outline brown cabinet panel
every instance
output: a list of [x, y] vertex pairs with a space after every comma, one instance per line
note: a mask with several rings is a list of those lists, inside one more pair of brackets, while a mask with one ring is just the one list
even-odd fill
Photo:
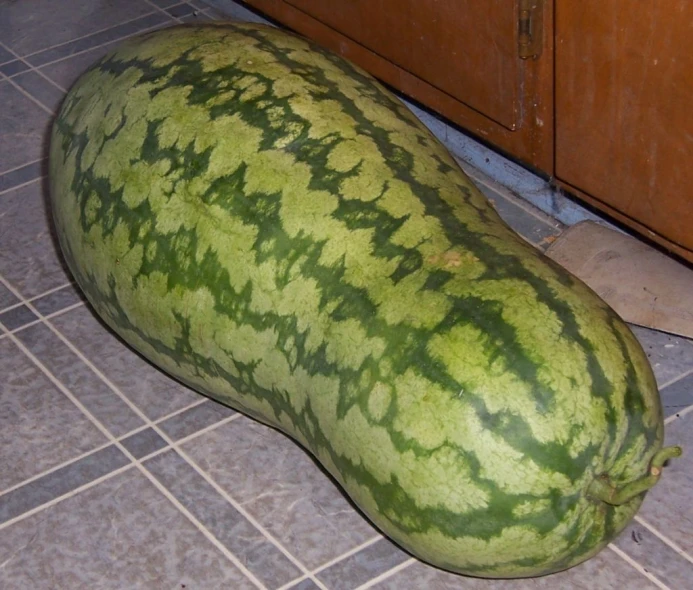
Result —
[[556, 80], [556, 176], [656, 233], [689, 250], [693, 250], [693, 5], [689, 0], [609, 0], [556, 0]]
[[[507, 153], [533, 167], [550, 174], [553, 170], [553, 57], [553, 0], [244, 0], [249, 4], [292, 29], [341, 54], [385, 82]], [[518, 51], [520, 3], [544, 7], [544, 27], [536, 26], [531, 30], [543, 51], [538, 59], [520, 59]]]
[[455, 97], [509, 129], [516, 129], [520, 122], [520, 102], [521, 62], [518, 58], [517, 23], [518, 15], [516, 2], [505, 0], [359, 0], [285, 0], [290, 4], [300, 9], [449, 95]]

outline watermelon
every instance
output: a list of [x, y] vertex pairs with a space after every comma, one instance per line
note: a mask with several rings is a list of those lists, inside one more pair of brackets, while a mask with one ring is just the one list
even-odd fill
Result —
[[49, 192], [63, 256], [94, 310], [127, 343], [168, 373], [198, 391], [283, 431], [311, 452], [375, 526], [415, 556], [451, 571], [482, 577], [532, 577], [568, 568], [594, 555], [625, 527], [676, 448], [662, 449], [663, 419], [657, 388], [645, 354], [626, 325], [593, 292], [518, 237], [500, 218], [438, 141], [399, 100], [361, 69], [297, 36], [257, 24], [220, 23], [174, 27], [129, 40], [83, 74], [67, 96], [52, 129]]

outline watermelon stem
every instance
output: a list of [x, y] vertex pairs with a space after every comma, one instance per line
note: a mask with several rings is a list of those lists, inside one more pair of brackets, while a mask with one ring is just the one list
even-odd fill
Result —
[[661, 449], [652, 458], [648, 474], [636, 480], [619, 487], [612, 484], [609, 480], [608, 475], [604, 474], [592, 481], [587, 491], [588, 495], [611, 505], [623, 505], [654, 486], [660, 478], [664, 463], [669, 459], [682, 455], [681, 447], [673, 446]]

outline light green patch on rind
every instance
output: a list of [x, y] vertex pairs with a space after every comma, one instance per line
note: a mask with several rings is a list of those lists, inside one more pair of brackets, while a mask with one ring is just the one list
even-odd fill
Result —
[[398, 393], [398, 412], [393, 422], [393, 429], [427, 449], [434, 449], [449, 443], [473, 453], [481, 464], [480, 476], [509, 493], [544, 495], [554, 488], [567, 494], [574, 490], [575, 485], [559, 473], [547, 472], [535, 464], [531, 457], [525, 456], [511, 446], [499, 435], [487, 429], [471, 406], [459, 402], [470, 393], [461, 390], [456, 396], [449, 396], [443, 391], [438, 391], [411, 370], [394, 380], [395, 389]]

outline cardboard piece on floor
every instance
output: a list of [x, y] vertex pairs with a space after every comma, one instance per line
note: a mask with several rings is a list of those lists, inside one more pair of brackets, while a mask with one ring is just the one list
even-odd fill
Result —
[[634, 238], [591, 221], [583, 221], [567, 229], [547, 250], [546, 254], [582, 280], [601, 296], [624, 320], [634, 324], [688, 337], [693, 337], [693, 270]]

